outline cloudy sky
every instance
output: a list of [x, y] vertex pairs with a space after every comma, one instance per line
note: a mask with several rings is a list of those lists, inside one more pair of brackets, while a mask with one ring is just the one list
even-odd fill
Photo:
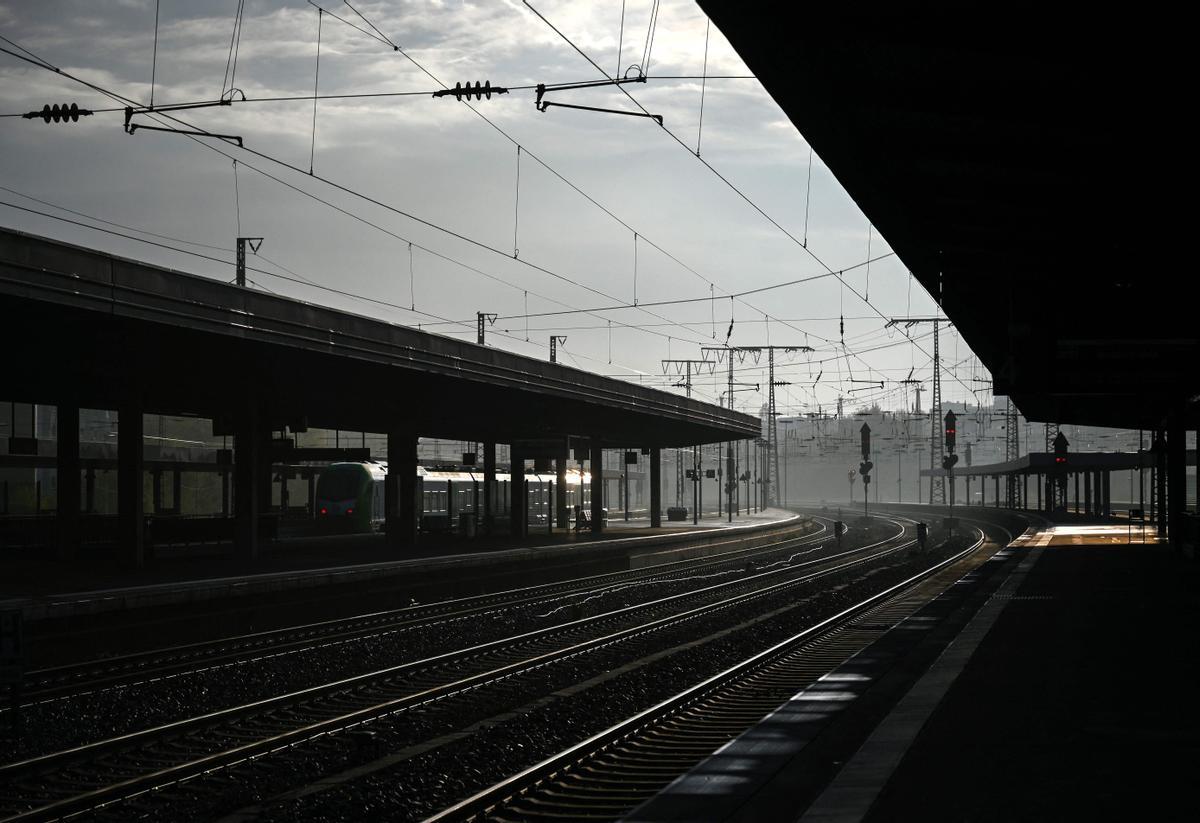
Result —
[[[0, 117], [0, 204], [0, 224], [216, 278], [230, 280], [235, 236], [265, 237], [251, 276], [256, 288], [473, 340], [476, 311], [498, 313], [488, 344], [545, 358], [551, 334], [567, 336], [560, 359], [584, 369], [666, 387], [680, 378], [663, 375], [662, 358], [700, 358], [700, 346], [723, 344], [733, 318], [732, 345], [812, 345], [814, 354], [782, 356], [780, 406], [788, 413], [833, 409], [840, 394], [853, 406], [876, 401], [891, 409], [910, 404], [898, 379], [931, 376], [929, 327], [913, 328], [914, 346], [879, 317], [933, 312], [933, 303], [895, 256], [862, 265], [891, 251], [830, 173], [806, 143], [699, 8], [687, 0], [660, 2], [645, 82], [624, 87], [663, 121], [556, 108], [539, 113], [530, 88], [469, 105], [429, 94], [447, 83], [484, 81], [513, 87], [603, 79], [600, 71], [521, 3], [507, 0], [470, 3], [320, 0], [324, 14], [306, 0], [245, 0], [236, 64], [230, 54], [239, 0], [47, 0], [0, 3], [0, 47], [34, 56], [115, 95], [157, 105], [217, 100], [233, 85], [237, 103], [175, 112], [188, 127], [243, 137], [247, 152], [220, 140], [148, 131], [125, 134], [121, 111], [101, 112], [70, 125]], [[533, 0], [533, 6], [606, 72], [636, 75], [645, 57], [653, 2]], [[96, 110], [124, 106], [99, 92], [0, 52], [0, 114], [13, 115], [64, 102]], [[943, 334], [947, 400], [989, 400], [981, 370], [964, 341]], [[621, 90], [612, 87], [547, 94], [562, 103], [637, 110]], [[702, 158], [833, 269], [847, 269], [848, 289], [695, 157], [697, 139]], [[723, 374], [696, 378], [696, 396], [715, 400], [725, 385]], [[765, 387], [765, 366], [748, 359], [738, 367], [738, 380]], [[154, 241], [154, 246], [15, 208], [11, 204]], [[755, 412], [766, 397], [752, 389], [737, 394], [737, 407]], [[729, 294], [799, 280], [805, 281], [732, 300]], [[849, 380], [885, 380], [882, 391]], [[140, 114], [133, 122], [165, 124]]]

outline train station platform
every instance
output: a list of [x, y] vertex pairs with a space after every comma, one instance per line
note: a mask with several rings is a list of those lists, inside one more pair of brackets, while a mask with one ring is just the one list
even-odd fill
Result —
[[788, 511], [769, 509], [757, 513], [736, 515], [732, 520], [709, 513], [697, 524], [675, 522], [651, 529], [647, 519], [611, 517], [603, 533], [544, 528], [518, 540], [505, 535], [466, 538], [452, 534], [422, 534], [417, 546], [399, 557], [382, 534], [284, 538], [264, 545], [260, 558], [253, 561], [238, 560], [229, 543], [156, 547], [151, 563], [139, 568], [121, 566], [117, 549], [83, 549], [71, 560], [61, 560], [42, 549], [6, 549], [0, 552], [0, 610], [19, 609], [28, 621], [328, 586], [385, 583], [390, 578], [474, 577], [537, 565], [544, 571], [588, 573], [588, 569], [670, 562], [731, 538], [767, 531], [798, 518]]
[[630, 815], [627, 820], [832, 821], [1144, 819], [1193, 820], [1200, 814], [1200, 798], [1194, 790], [1195, 757], [1200, 748], [1200, 704], [1196, 699], [1200, 659], [1194, 652], [1200, 624], [1200, 567], [1147, 533], [1123, 525], [1052, 525], [1002, 551], [968, 597], [950, 589], [962, 602], [938, 615], [935, 601], [726, 746]]

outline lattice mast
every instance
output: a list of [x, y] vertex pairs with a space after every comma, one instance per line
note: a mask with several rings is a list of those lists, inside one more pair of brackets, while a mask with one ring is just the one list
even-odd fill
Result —
[[933, 319], [933, 373], [930, 410], [931, 420], [931, 470], [930, 503], [947, 504], [945, 478], [941, 475], [934, 475], [933, 471], [941, 467], [944, 449], [944, 444], [941, 429], [943, 419], [940, 364], [939, 327], [938, 319]]
[[[1010, 396], [1007, 401], [1005, 420], [1005, 462], [1017, 460], [1020, 452], [1019, 437], [1018, 412]], [[1023, 488], [1017, 476], [1010, 472], [1006, 479], [1006, 505], [1011, 509], [1023, 508]]]
[[[693, 366], [708, 366], [711, 372], [711, 364], [706, 360], [682, 359], [664, 359], [661, 361], [664, 374], [668, 374], [671, 367], [675, 365], [678, 375], [682, 370], [685, 376], [682, 384], [676, 383], [675, 387], [684, 387], [688, 398], [692, 398], [692, 386]], [[685, 505], [684, 489], [686, 479], [684, 462], [680, 459], [677, 451], [676, 469], [677, 491], [676, 495], [677, 505], [681, 506]], [[699, 459], [697, 447], [692, 446], [692, 456], [693, 486], [698, 482], [697, 477], [699, 473]], [[694, 519], [699, 514], [694, 513]]]
[[776, 383], [774, 369], [774, 348], [770, 347], [768, 351], [769, 385], [768, 406], [768, 469], [763, 488], [767, 506], [772, 507], [779, 505], [778, 493], [779, 473], [779, 445], [777, 431]]
[[936, 503], [945, 504], [947, 500], [945, 477], [934, 472], [941, 469], [944, 450], [943, 433], [941, 428], [943, 420], [940, 357], [939, 324], [947, 318], [936, 317], [919, 317], [893, 318], [888, 321], [887, 326], [903, 324], [907, 327], [922, 323], [933, 323], [933, 374], [929, 412], [931, 421], [930, 462], [931, 478], [929, 500], [930, 504]]
[[[777, 386], [789, 385], [789, 381], [776, 381], [774, 371], [774, 354], [777, 350], [787, 352], [813, 352], [812, 347], [804, 345], [765, 345], [761, 346], [742, 346], [702, 347], [702, 352], [713, 352], [730, 358], [727, 390], [731, 409], [733, 408], [732, 399], [735, 388], [733, 369], [733, 358], [738, 352], [744, 357], [745, 353], [755, 354], [755, 363], [759, 362], [757, 358], [763, 351], [768, 354], [768, 411], [767, 434], [768, 446], [767, 475], [764, 479], [764, 497], [770, 506], [778, 506], [780, 499], [779, 448], [777, 419], [778, 415], [775, 390]], [[732, 443], [730, 443], [730, 455], [732, 455]]]

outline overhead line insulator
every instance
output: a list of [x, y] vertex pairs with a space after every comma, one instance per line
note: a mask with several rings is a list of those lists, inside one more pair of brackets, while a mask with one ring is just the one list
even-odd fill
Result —
[[80, 116], [89, 116], [94, 113], [90, 110], [79, 108], [76, 103], [60, 105], [56, 104], [52, 106], [48, 104], [43, 106], [42, 110], [29, 112], [22, 115], [24, 119], [42, 118], [45, 123], [56, 122], [77, 122]]
[[453, 89], [444, 89], [432, 93], [432, 97], [454, 96], [457, 100], [470, 99], [473, 94], [477, 101], [484, 98], [491, 99], [492, 94], [508, 94], [508, 89], [500, 86], [492, 87], [489, 80], [482, 84], [477, 80], [473, 87], [469, 81], [465, 86], [458, 82]]

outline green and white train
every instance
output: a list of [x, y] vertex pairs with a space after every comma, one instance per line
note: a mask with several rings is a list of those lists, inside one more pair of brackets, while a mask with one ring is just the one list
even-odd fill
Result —
[[[315, 514], [319, 530], [328, 533], [367, 533], [381, 529], [384, 522], [384, 490], [388, 464], [373, 462], [333, 463], [321, 471], [315, 489]], [[482, 471], [435, 470], [417, 467], [419, 497], [422, 504], [420, 527], [423, 531], [447, 531], [455, 528], [462, 513], [482, 518], [484, 477]], [[531, 525], [546, 524], [552, 515], [556, 478], [553, 474], [526, 473], [524, 479], [528, 486], [528, 512]], [[568, 511], [578, 504], [585, 508], [590, 507], [590, 474], [576, 470], [567, 472], [566, 492]], [[509, 474], [497, 472], [493, 515], [502, 520], [509, 516]]]

